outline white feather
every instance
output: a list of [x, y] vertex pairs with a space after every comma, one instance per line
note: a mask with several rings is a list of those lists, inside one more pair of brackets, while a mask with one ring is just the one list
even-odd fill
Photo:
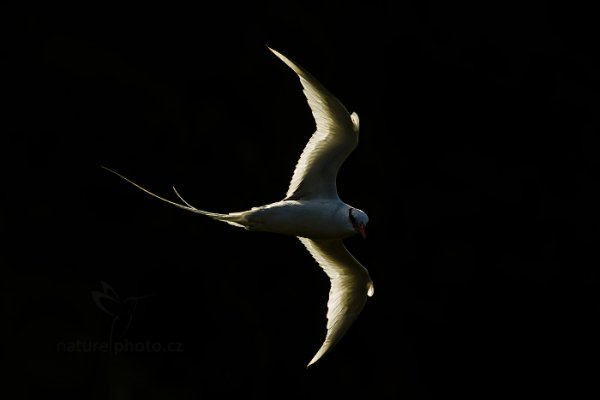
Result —
[[285, 198], [293, 199], [337, 198], [336, 176], [341, 165], [358, 144], [359, 126], [359, 119], [356, 113], [350, 114], [341, 102], [324, 87], [310, 74], [298, 65], [277, 51], [269, 49], [299, 76], [306, 97], [316, 123], [316, 130], [305, 147], [296, 166]]
[[368, 272], [348, 251], [341, 240], [315, 240], [299, 237], [300, 240], [329, 277], [331, 282], [331, 286], [329, 294], [327, 318], [327, 333], [323, 344], [307, 366], [315, 363], [339, 341], [361, 312], [366, 302], [368, 296], [373, 296], [374, 288]]

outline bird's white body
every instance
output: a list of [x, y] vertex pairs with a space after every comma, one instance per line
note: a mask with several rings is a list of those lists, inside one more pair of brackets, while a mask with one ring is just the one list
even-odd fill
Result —
[[297, 237], [330, 278], [331, 288], [329, 295], [327, 318], [327, 334], [323, 344], [308, 365], [315, 363], [338, 342], [357, 317], [365, 305], [368, 296], [373, 295], [373, 284], [368, 272], [347, 250], [341, 240], [359, 232], [364, 237], [368, 217], [364, 212], [341, 201], [337, 195], [336, 179], [339, 168], [358, 143], [359, 121], [356, 113], [349, 114], [343, 104], [305, 70], [275, 50], [269, 49], [291, 68], [299, 77], [317, 126], [316, 131], [309, 140], [297, 163], [286, 195], [283, 200], [244, 211], [225, 214], [200, 210], [189, 204], [175, 191], [183, 203], [177, 203], [154, 194], [114, 171], [109, 170], [152, 196], [183, 209], [252, 231], [272, 232]]
[[336, 239], [345, 238], [353, 235], [357, 232], [348, 219], [348, 212], [349, 206], [341, 201], [332, 201], [328, 199], [318, 199], [314, 200], [284, 200], [259, 207], [255, 207], [250, 210], [241, 212], [228, 214], [227, 222], [238, 224], [251, 231], [260, 231], [316, 239]]

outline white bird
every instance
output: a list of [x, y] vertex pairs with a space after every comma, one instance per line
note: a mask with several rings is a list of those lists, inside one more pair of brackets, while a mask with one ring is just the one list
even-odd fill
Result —
[[224, 214], [197, 209], [184, 200], [174, 188], [175, 193], [184, 204], [177, 203], [152, 193], [118, 173], [103, 167], [152, 196], [183, 209], [253, 231], [264, 231], [296, 236], [329, 277], [331, 285], [329, 294], [327, 318], [327, 332], [323, 344], [307, 366], [314, 364], [336, 345], [361, 312], [368, 297], [373, 295], [374, 287], [368, 272], [348, 251], [341, 240], [357, 233], [365, 237], [365, 227], [368, 221], [366, 213], [341, 201], [337, 192], [336, 179], [339, 168], [351, 152], [357, 147], [359, 132], [359, 119], [356, 113], [349, 114], [344, 105], [304, 69], [277, 51], [268, 48], [299, 76], [306, 97], [316, 123], [316, 130], [305, 147], [295, 168], [286, 196], [283, 200], [244, 211]]

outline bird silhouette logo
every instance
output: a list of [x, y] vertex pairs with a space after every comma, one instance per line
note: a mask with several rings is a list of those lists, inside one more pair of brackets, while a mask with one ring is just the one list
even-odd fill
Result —
[[97, 307], [105, 313], [113, 318], [110, 331], [109, 339], [111, 346], [115, 338], [121, 338], [125, 336], [131, 325], [134, 313], [140, 300], [153, 296], [154, 294], [139, 296], [131, 296], [121, 300], [116, 292], [110, 285], [101, 280], [102, 291], [91, 290], [92, 298]]

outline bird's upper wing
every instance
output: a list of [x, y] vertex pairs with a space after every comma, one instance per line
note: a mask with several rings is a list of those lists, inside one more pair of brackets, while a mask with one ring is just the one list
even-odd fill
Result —
[[339, 341], [357, 317], [365, 305], [367, 297], [373, 295], [374, 287], [368, 272], [348, 251], [341, 240], [315, 240], [299, 237], [300, 240], [330, 278], [331, 284], [328, 303], [327, 321], [327, 332], [325, 340], [321, 347], [308, 365], [309, 366], [317, 361]]
[[359, 119], [356, 113], [350, 114], [342, 103], [305, 70], [277, 51], [270, 49], [273, 53], [292, 69], [299, 77], [316, 123], [316, 131], [309, 140], [302, 153], [296, 166], [286, 196], [289, 199], [330, 198], [337, 198], [336, 178], [339, 168], [346, 158], [358, 145]]

